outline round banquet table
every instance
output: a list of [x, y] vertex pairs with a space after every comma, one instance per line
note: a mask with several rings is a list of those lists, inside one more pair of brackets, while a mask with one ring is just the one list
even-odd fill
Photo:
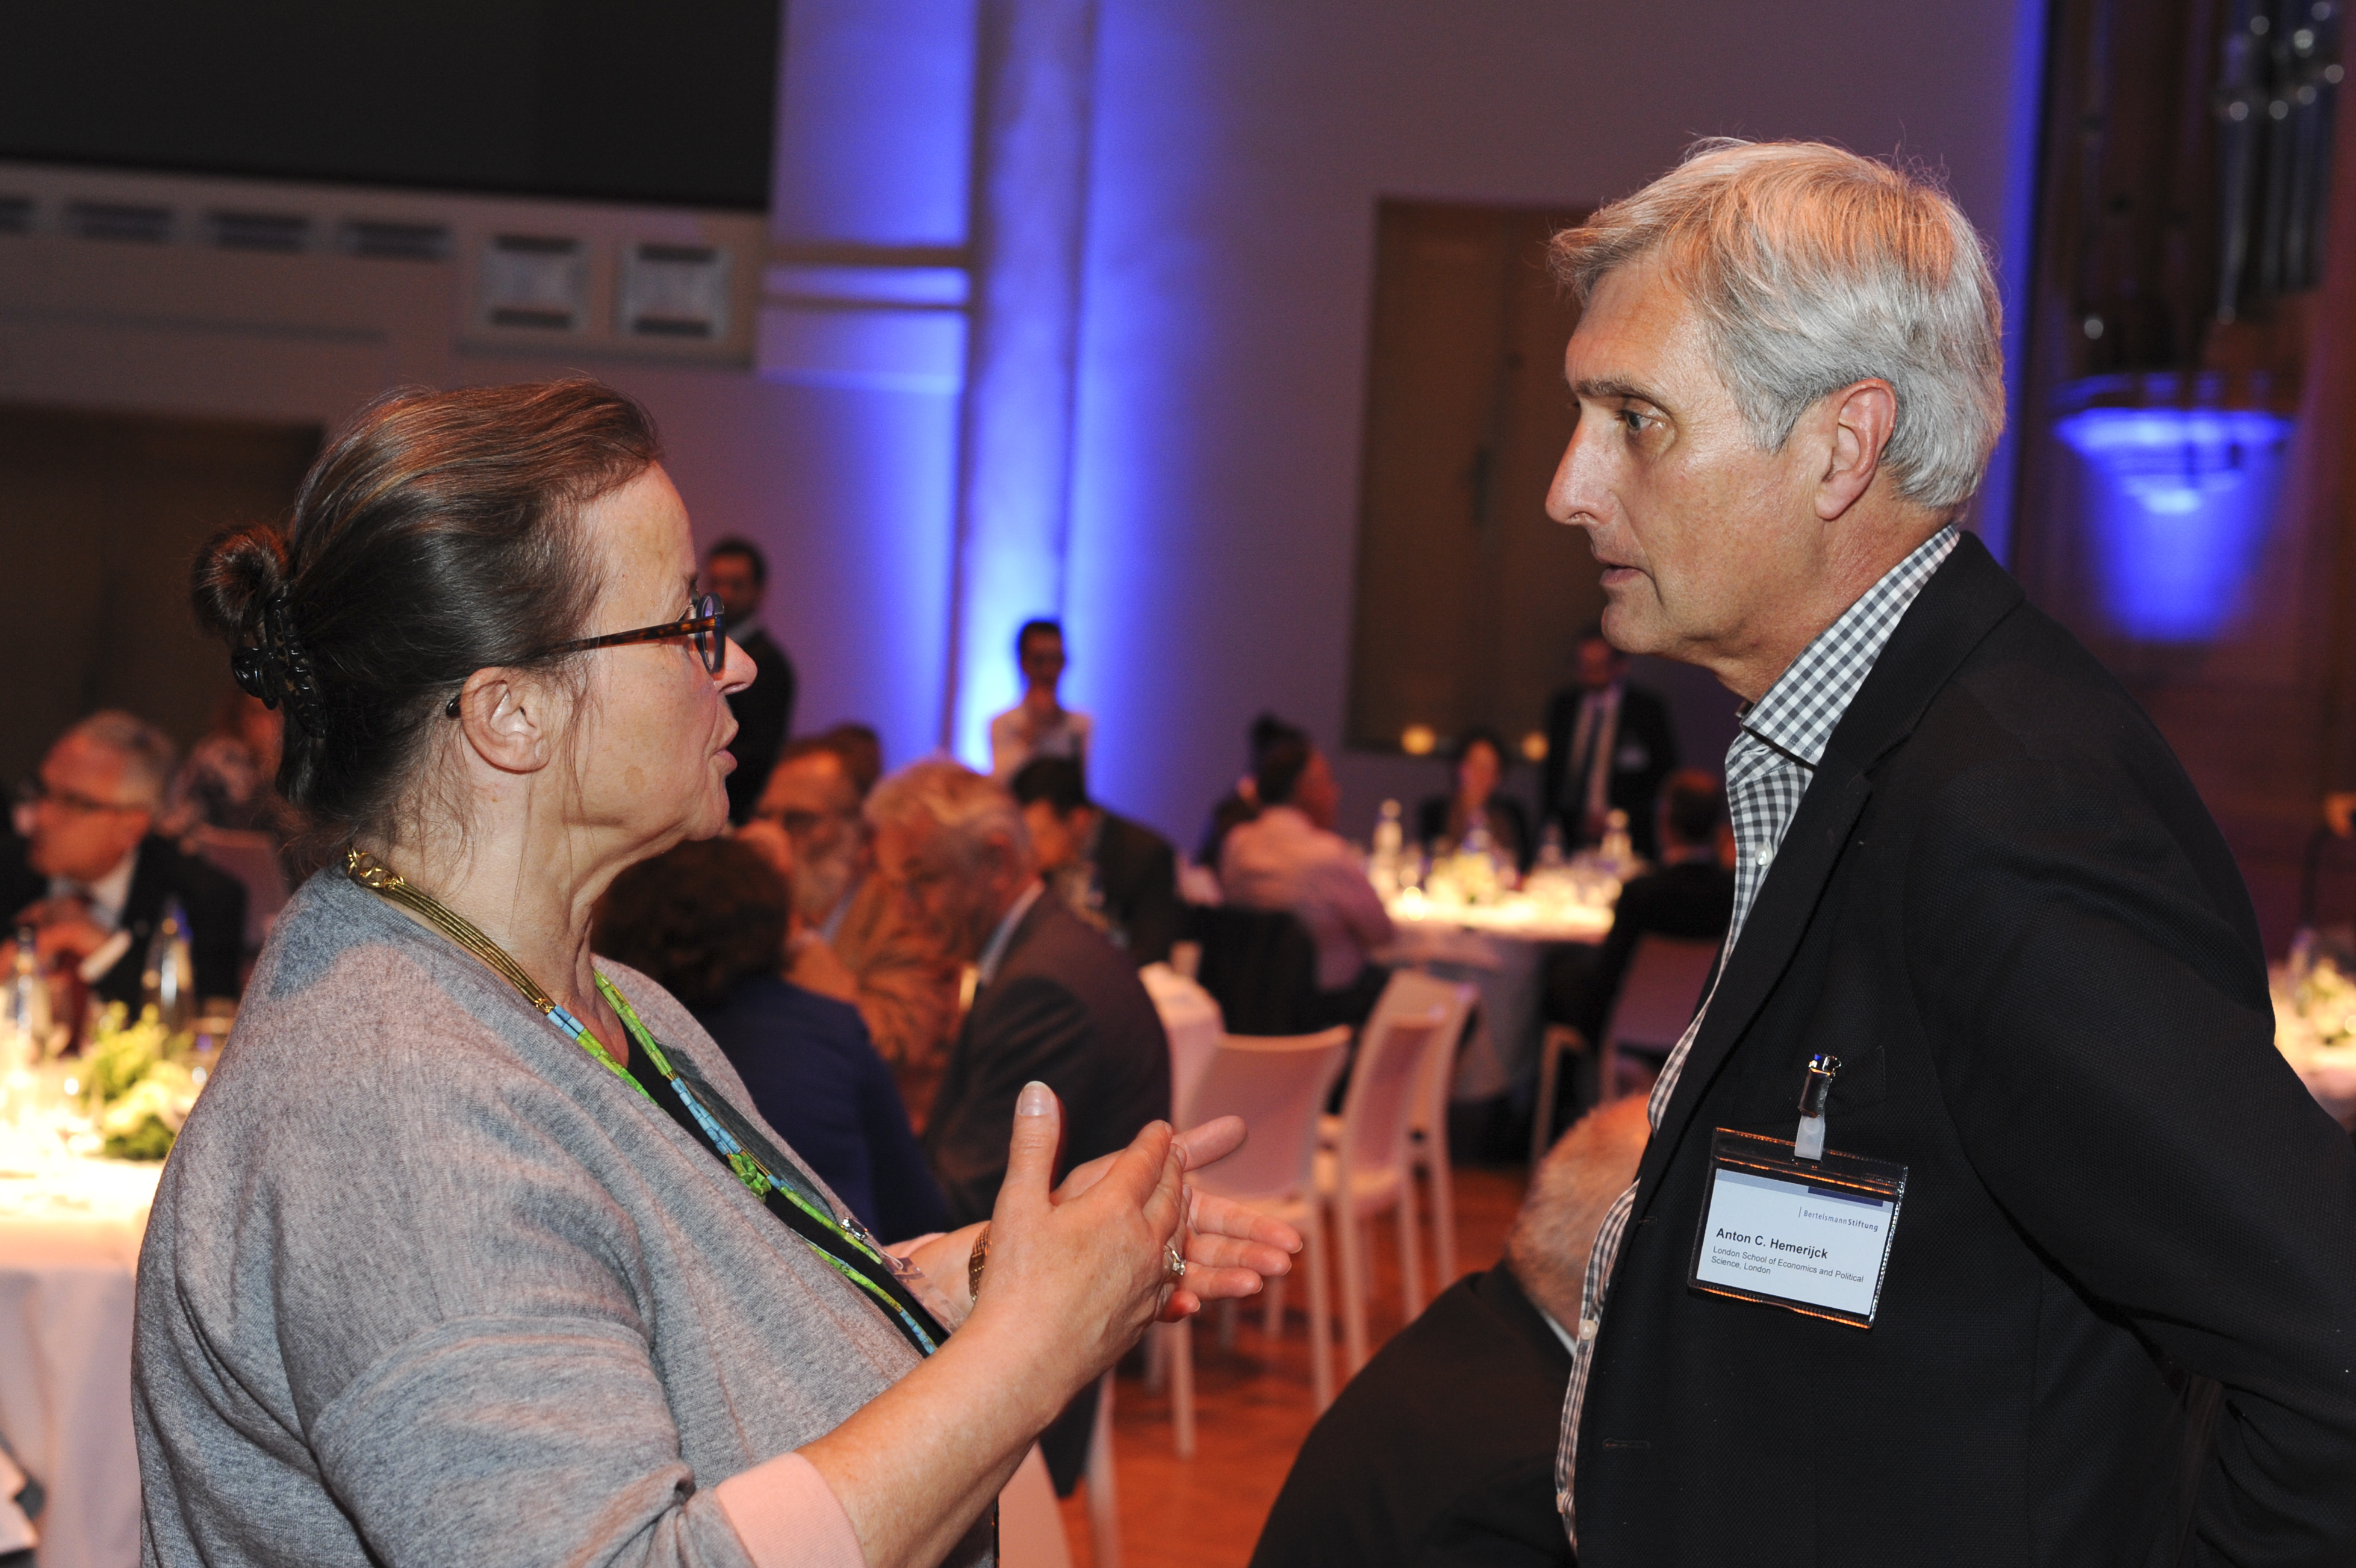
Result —
[[1534, 1069], [1543, 1026], [1542, 1009], [1546, 951], [1549, 946], [1561, 943], [1597, 944], [1609, 933], [1613, 918], [1611, 907], [1541, 900], [1517, 893], [1488, 906], [1441, 905], [1411, 892], [1389, 901], [1395, 940], [1376, 958], [1389, 966], [1416, 968], [1446, 979], [1472, 983], [1482, 993], [1479, 1015], [1460, 1058], [1451, 1097], [1462, 1102], [1492, 1099], [1524, 1080]]
[[130, 1381], [134, 1277], [139, 1247], [162, 1165], [67, 1159], [29, 1174], [0, 1171], [0, 1434], [22, 1468], [46, 1489], [35, 1560], [37, 1568], [133, 1568], [140, 1557], [140, 1488], [132, 1420]]

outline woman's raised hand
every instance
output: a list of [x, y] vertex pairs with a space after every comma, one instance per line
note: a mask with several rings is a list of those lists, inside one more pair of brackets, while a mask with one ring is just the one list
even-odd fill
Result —
[[[1207, 1302], [1252, 1295], [1263, 1289], [1267, 1279], [1287, 1274], [1303, 1242], [1296, 1229], [1228, 1198], [1201, 1192], [1190, 1186], [1185, 1188], [1185, 1212], [1181, 1246], [1189, 1265], [1183, 1283], [1173, 1290], [1162, 1316], [1170, 1322], [1196, 1312]], [[1230, 1115], [1216, 1118], [1177, 1134], [1174, 1140], [1186, 1171], [1201, 1170], [1242, 1145], [1248, 1131], [1242, 1118]], [[1054, 1197], [1057, 1204], [1069, 1202], [1089, 1190], [1110, 1167], [1117, 1156], [1103, 1156], [1074, 1168]]]
[[1125, 1150], [1105, 1159], [1087, 1191], [1066, 1197], [1050, 1189], [1061, 1127], [1060, 1104], [1046, 1085], [1033, 1081], [1018, 1097], [1008, 1169], [993, 1209], [987, 1269], [969, 1326], [997, 1319], [992, 1337], [1010, 1328], [1006, 1315], [1019, 1315], [1041, 1374], [1075, 1391], [1124, 1353], [1163, 1306], [1168, 1292], [1167, 1250], [1178, 1232], [1183, 1206], [1183, 1156], [1166, 1122], [1151, 1122]]

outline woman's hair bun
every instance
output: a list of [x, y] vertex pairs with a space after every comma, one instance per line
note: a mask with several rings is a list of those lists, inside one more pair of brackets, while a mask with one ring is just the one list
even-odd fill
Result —
[[265, 524], [249, 524], [221, 530], [197, 553], [191, 573], [191, 602], [198, 622], [206, 631], [229, 642], [233, 649], [261, 638], [266, 610], [273, 596], [284, 585], [287, 574], [286, 542], [277, 529]]

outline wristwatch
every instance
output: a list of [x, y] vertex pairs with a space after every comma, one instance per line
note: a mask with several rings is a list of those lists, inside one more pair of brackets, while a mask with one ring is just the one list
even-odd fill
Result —
[[986, 1221], [977, 1235], [967, 1262], [967, 1276], [969, 1298], [977, 1301], [987, 1262], [991, 1225]]

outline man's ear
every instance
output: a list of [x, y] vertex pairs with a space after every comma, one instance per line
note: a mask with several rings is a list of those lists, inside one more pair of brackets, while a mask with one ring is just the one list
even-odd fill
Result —
[[1831, 521], [1844, 515], [1870, 489], [1895, 426], [1898, 404], [1894, 390], [1887, 381], [1868, 378], [1829, 395], [1823, 406], [1828, 439], [1825, 467], [1816, 483], [1815, 511], [1821, 521]]
[[516, 671], [494, 667], [475, 671], [459, 695], [458, 723], [468, 747], [491, 767], [508, 774], [530, 774], [546, 767], [555, 757], [559, 710], [567, 704], [548, 683]]

